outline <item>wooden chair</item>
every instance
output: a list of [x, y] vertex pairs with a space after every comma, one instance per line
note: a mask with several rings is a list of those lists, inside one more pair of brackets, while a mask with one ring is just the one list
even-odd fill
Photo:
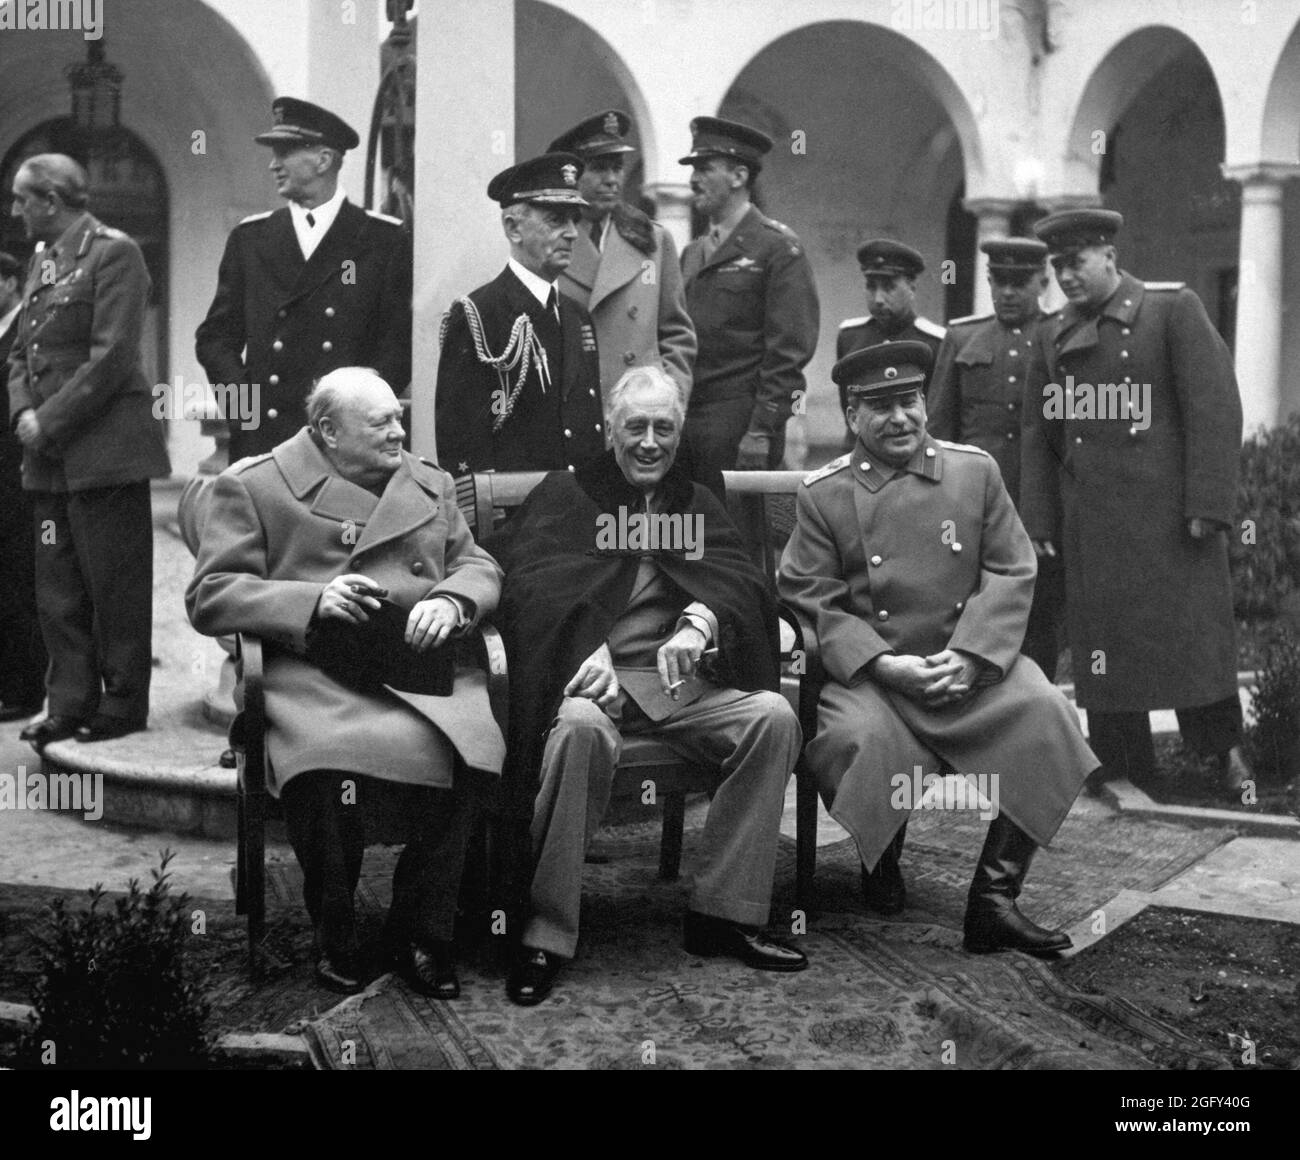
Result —
[[[711, 790], [714, 778], [713, 772], [696, 766], [654, 738], [626, 737], [615, 777], [614, 793], [631, 783], [634, 788], [651, 781], [663, 808], [659, 871], [662, 879], [673, 880], [679, 876], [687, 794]], [[796, 679], [798, 690], [796, 709], [805, 742], [816, 730], [817, 691], [822, 681], [815, 632], [799, 611], [781, 604], [778, 609], [781, 619], [780, 658], [783, 674]], [[477, 537], [499, 526], [545, 476], [545, 472], [492, 473], [461, 477], [458, 481], [458, 503]], [[815, 905], [814, 888], [817, 818], [817, 793], [814, 779], [801, 754], [796, 765], [796, 905], [808, 911]], [[723, 472], [728, 495], [739, 495], [760, 508], [758, 526], [767, 526], [766, 503], [773, 497], [794, 495], [805, 474], [791, 471]], [[765, 575], [774, 578], [776, 562], [770, 539], [762, 547]]]

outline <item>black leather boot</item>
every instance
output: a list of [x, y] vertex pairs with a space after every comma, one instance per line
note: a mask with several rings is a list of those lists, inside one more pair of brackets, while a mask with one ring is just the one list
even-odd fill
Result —
[[893, 839], [882, 854], [875, 868], [870, 871], [862, 866], [862, 887], [865, 904], [871, 910], [882, 915], [895, 915], [903, 911], [906, 903], [906, 889], [900, 866], [901, 855], [905, 839], [907, 823], [906, 819]]
[[1018, 910], [1016, 902], [1036, 846], [1032, 839], [1003, 814], [991, 823], [970, 888], [964, 924], [964, 947], [970, 953], [981, 954], [1012, 949], [1040, 957], [1053, 957], [1073, 944], [1063, 931], [1050, 931], [1036, 925]]

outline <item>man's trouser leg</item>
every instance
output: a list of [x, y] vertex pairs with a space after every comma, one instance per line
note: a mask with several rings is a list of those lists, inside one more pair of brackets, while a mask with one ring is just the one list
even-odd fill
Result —
[[149, 481], [145, 480], [112, 487], [71, 493], [67, 499], [67, 514], [93, 616], [94, 652], [90, 660], [95, 664], [97, 685], [102, 677], [103, 690], [98, 699], [98, 712], [105, 716], [141, 724], [147, 720], [151, 671], [151, 644], [153, 585], [153, 532]]
[[449, 941], [453, 938], [457, 903], [474, 813], [472, 795], [464, 788], [446, 789], [411, 787], [418, 795], [411, 804], [410, 834], [396, 865], [393, 880], [393, 899], [388, 925], [390, 937], [424, 945], [436, 940]]
[[50, 715], [87, 718], [97, 710], [101, 693], [94, 637], [94, 610], [68, 511], [66, 494], [36, 491], [33, 496], [35, 555], [35, 580], [40, 628], [49, 659], [47, 682]]
[[1241, 744], [1243, 728], [1242, 711], [1239, 696], [1234, 695], [1206, 705], [1176, 710], [1183, 741], [1192, 749], [1202, 756], [1226, 754], [1232, 747]]
[[622, 739], [612, 720], [590, 698], [564, 698], [546, 742], [531, 831], [535, 865], [531, 889], [531, 914], [523, 930], [522, 945], [572, 959], [578, 940], [583, 863], [587, 844], [599, 825], [609, 801], [611, 783], [621, 750]]
[[361, 775], [333, 770], [312, 770], [293, 776], [283, 788], [280, 799], [291, 845], [304, 874], [304, 902], [317, 932], [320, 952], [341, 956], [357, 953], [358, 943], [355, 923], [354, 898], [364, 854], [365, 841]]
[[1043, 557], [1039, 559], [1034, 593], [1021, 652], [1035, 662], [1051, 682], [1055, 682], [1058, 663], [1063, 641], [1064, 611], [1064, 572], [1060, 558]]
[[652, 727], [654, 736], [687, 758], [719, 769], [720, 781], [713, 796], [701, 842], [701, 868], [696, 877], [690, 903], [693, 911], [756, 927], [767, 923], [786, 786], [799, 752], [800, 734], [797, 718], [784, 698], [775, 692], [720, 689], [707, 693], [687, 708]]
[[0, 600], [8, 611], [4, 618], [5, 627], [0, 630], [0, 704], [17, 707], [39, 707], [44, 700], [47, 658], [38, 618], [34, 572], [36, 528], [34, 524], [32, 493], [24, 493], [16, 487], [0, 487], [0, 539], [5, 548], [0, 554]]
[[1154, 748], [1148, 711], [1103, 712], [1087, 710], [1088, 743], [1104, 767], [1103, 774], [1107, 780], [1125, 778], [1131, 781], [1139, 781], [1153, 776], [1155, 765]]

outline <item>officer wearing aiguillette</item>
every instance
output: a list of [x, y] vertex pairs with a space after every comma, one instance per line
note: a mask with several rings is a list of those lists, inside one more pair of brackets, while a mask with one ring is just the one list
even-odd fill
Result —
[[814, 355], [819, 331], [819, 305], [811, 266], [797, 236], [788, 227], [763, 215], [751, 202], [751, 189], [773, 141], [749, 126], [713, 117], [698, 117], [691, 122], [692, 149], [680, 162], [692, 166], [693, 207], [709, 219], [709, 233], [691, 242], [682, 253], [687, 305], [699, 341], [694, 384], [684, 430], [685, 454], [693, 480], [720, 488], [719, 471], [760, 469], [778, 467], [784, 454], [785, 424], [805, 386], [804, 368]]
[[273, 103], [274, 128], [253, 138], [273, 151], [269, 168], [288, 207], [247, 217], [230, 235], [220, 266], [216, 296], [196, 336], [196, 354], [211, 383], [225, 388], [231, 460], [267, 452], [305, 425], [304, 401], [316, 379], [341, 366], [370, 366], [400, 395], [411, 378], [411, 320], [412, 264], [409, 238], [399, 219], [361, 209], [348, 201], [338, 183], [344, 154], [359, 144], [358, 134], [340, 118], [313, 103], [281, 97]]
[[[939, 347], [927, 397], [928, 429], [936, 438], [980, 447], [994, 457], [1013, 502], [1020, 507], [1022, 413], [1030, 369], [1034, 364], [1032, 344], [1038, 327], [1046, 317], [1039, 302], [1047, 287], [1046, 244], [1032, 239], [1011, 238], [988, 240], [979, 247], [988, 257], [988, 276], [994, 312], [952, 320]], [[1022, 652], [1038, 663], [1050, 680], [1054, 678], [1063, 635], [1064, 583], [1059, 556], [1041, 559]], [[1040, 375], [1030, 387], [1034, 406], [1041, 402]]]
[[[864, 279], [869, 310], [869, 316], [851, 318], [842, 322], [837, 336], [836, 355], [837, 361], [850, 353], [889, 341], [919, 341], [928, 346], [934, 357], [945, 332], [944, 327], [917, 314], [915, 302], [916, 281], [925, 268], [923, 256], [911, 247], [892, 239], [873, 239], [858, 247], [857, 256]], [[842, 414], [848, 406], [847, 390], [842, 385], [839, 389]], [[854, 439], [850, 431], [846, 441], [846, 450], [851, 449]]]

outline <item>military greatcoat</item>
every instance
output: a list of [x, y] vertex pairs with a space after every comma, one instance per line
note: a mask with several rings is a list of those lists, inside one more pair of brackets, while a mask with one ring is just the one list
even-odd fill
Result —
[[[861, 445], [808, 477], [798, 492], [795, 525], [778, 574], [778, 593], [814, 622], [828, 679], [820, 695], [818, 730], [806, 752], [832, 816], [855, 836], [864, 865], [873, 866], [908, 815], [895, 798], [896, 779], [937, 774], [944, 763], [963, 776], [998, 776], [1000, 808], [1040, 845], [1048, 844], [1089, 772], [1099, 764], [1082, 737], [1075, 711], [1032, 661], [1018, 655], [1033, 594], [1036, 557], [991, 457], [978, 449], [927, 438], [907, 466], [895, 473], [869, 457]], [[966, 699], [941, 709], [929, 709], [870, 680], [865, 669], [876, 657], [891, 652], [925, 657], [949, 648], [969, 653], [981, 661], [981, 677]]]
[[[1035, 357], [1043, 361], [1044, 390], [1076, 404], [1061, 417], [1049, 417], [1046, 398], [1025, 413], [1021, 514], [1031, 537], [1063, 544], [1067, 586], [1067, 621], [1078, 704], [1100, 712], [1198, 707], [1236, 694], [1235, 634], [1226, 541], [1219, 533], [1194, 541], [1185, 524], [1192, 516], [1229, 523], [1234, 519], [1243, 415], [1231, 355], [1195, 294], [1180, 284], [1146, 284], [1123, 272], [1119, 288], [1094, 318], [1069, 307], [1039, 331]], [[1084, 402], [1102, 384], [1137, 388], [1141, 414], [1100, 416]]]

